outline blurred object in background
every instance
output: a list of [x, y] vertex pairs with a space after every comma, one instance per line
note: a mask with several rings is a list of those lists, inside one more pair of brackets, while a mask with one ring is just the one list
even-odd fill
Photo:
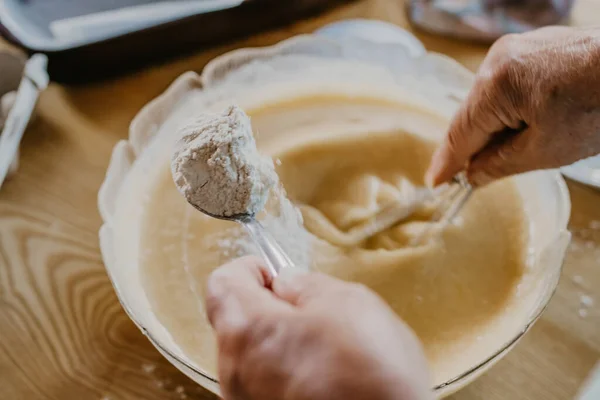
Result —
[[569, 16], [574, 0], [407, 0], [407, 10], [410, 21], [416, 26], [428, 32], [463, 39], [486, 42], [492, 42], [504, 34], [513, 33], [521, 33], [549, 25], [554, 25], [564, 22]]
[[113, 0], [109, 1], [89, 0], [0, 0], [0, 34], [30, 53], [43, 53], [49, 57], [49, 72], [52, 80], [67, 83], [85, 82], [112, 76], [156, 62], [175, 57], [232, 39], [243, 37], [301, 19], [350, 0]]
[[[0, 134], [0, 190], [6, 178], [15, 173], [18, 167], [19, 148], [22, 137], [34, 113], [35, 107], [40, 93], [45, 90], [49, 82], [47, 71], [47, 56], [40, 54], [35, 54], [24, 63], [18, 76], [18, 88], [2, 94], [0, 98]], [[2, 65], [0, 65], [0, 73], [2, 70]]]
[[19, 52], [6, 49], [0, 49], [0, 97], [9, 92], [16, 90], [18, 87], [20, 82], [27, 57], [23, 54]]
[[[25, 55], [19, 52], [2, 49], [0, 52], [0, 137], [1, 137], [6, 120], [11, 109], [14, 104], [16, 97], [16, 92], [22, 77], [25, 64], [27, 59]], [[11, 162], [7, 177], [8, 179], [17, 172], [19, 160], [18, 150]]]

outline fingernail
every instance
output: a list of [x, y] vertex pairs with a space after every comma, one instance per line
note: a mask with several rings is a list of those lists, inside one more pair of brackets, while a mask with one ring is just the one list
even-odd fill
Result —
[[432, 157], [430, 166], [426, 173], [425, 178], [425, 183], [428, 188], [434, 188], [436, 179], [439, 174], [442, 167], [441, 152], [441, 148], [436, 151]]

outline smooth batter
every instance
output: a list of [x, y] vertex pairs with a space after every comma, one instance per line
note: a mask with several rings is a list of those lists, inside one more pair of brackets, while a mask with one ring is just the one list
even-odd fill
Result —
[[[527, 236], [526, 221], [519, 196], [510, 181], [502, 181], [477, 191], [455, 224], [446, 229], [438, 239], [416, 248], [406, 245], [426, 225], [431, 210], [424, 209], [406, 223], [389, 229], [355, 248], [336, 247], [326, 240], [332, 232], [342, 233], [372, 217], [407, 185], [422, 185], [424, 173], [435, 145], [414, 135], [426, 132], [444, 132], [448, 122], [433, 115], [389, 104], [357, 99], [313, 98], [299, 102], [280, 104], [257, 110], [246, 110], [251, 116], [259, 150], [273, 157], [280, 178], [290, 198], [300, 207], [311, 238], [312, 268], [348, 280], [364, 283], [381, 295], [414, 330], [424, 344], [437, 384], [456, 377], [502, 348], [523, 326], [524, 316], [517, 287], [527, 280], [526, 255]], [[200, 300], [206, 279], [213, 269], [232, 258], [252, 251], [252, 246], [235, 224], [211, 219], [192, 209], [174, 186], [167, 163], [155, 183], [144, 216], [145, 223], [141, 240], [143, 284], [157, 317], [199, 369], [216, 377], [216, 344]]]

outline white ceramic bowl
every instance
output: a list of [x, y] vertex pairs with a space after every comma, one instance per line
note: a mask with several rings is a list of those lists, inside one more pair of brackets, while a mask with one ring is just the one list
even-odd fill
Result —
[[[141, 223], [139, 205], [148, 194], [147, 183], [157, 171], [157, 160], [168, 159], [172, 133], [180, 118], [177, 105], [183, 99], [193, 97], [200, 108], [217, 109], [232, 99], [243, 107], [248, 101], [268, 103], [283, 95], [300, 97], [324, 93], [346, 96], [363, 96], [406, 104], [428, 110], [449, 119], [453, 114], [472, 83], [472, 74], [453, 60], [441, 55], [429, 53], [419, 54], [407, 49], [404, 44], [395, 42], [375, 43], [363, 38], [340, 35], [315, 35], [299, 36], [269, 48], [236, 50], [209, 63], [201, 76], [191, 72], [184, 74], [162, 95], [146, 106], [132, 122], [129, 140], [120, 142], [115, 148], [105, 181], [99, 193], [99, 207], [104, 223], [100, 232], [101, 249], [107, 270], [120, 300], [129, 315], [165, 357], [189, 377], [215, 393], [220, 393], [217, 379], [204, 371], [185, 354], [155, 316], [139, 279], [139, 242]], [[570, 236], [566, 228], [570, 212], [570, 201], [565, 183], [558, 171], [539, 171], [514, 178], [531, 223], [531, 257], [537, 277], [534, 281], [538, 296], [527, 305], [528, 311], [522, 318], [521, 328], [501, 346], [492, 349], [477, 363], [454, 378], [438, 384], [435, 389], [439, 397], [446, 396], [472, 381], [505, 355], [541, 315], [557, 286], [563, 260]], [[286, 92], [290, 78], [302, 81], [301, 89], [296, 85], [293, 94]]]

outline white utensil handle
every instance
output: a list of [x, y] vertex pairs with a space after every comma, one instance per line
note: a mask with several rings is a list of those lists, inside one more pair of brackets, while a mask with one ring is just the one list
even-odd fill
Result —
[[45, 55], [35, 54], [26, 64], [24, 77], [21, 81], [14, 104], [9, 114], [0, 137], [0, 187], [1, 187], [17, 154], [21, 140], [36, 104], [40, 91], [44, 89], [48, 82], [46, 70], [47, 60]]
[[265, 261], [271, 277], [276, 277], [282, 269], [293, 267], [293, 263], [279, 244], [267, 230], [256, 219], [249, 219], [242, 222], [242, 223], [258, 247], [261, 254]]

